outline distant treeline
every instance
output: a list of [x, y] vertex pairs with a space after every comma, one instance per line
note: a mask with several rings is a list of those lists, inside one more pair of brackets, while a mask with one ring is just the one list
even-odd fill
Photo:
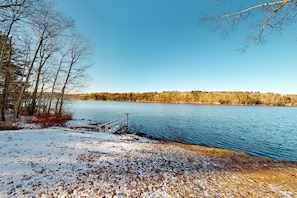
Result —
[[72, 100], [90, 100], [113, 101], [140, 102], [168, 103], [178, 103], [201, 104], [213, 104], [236, 105], [257, 105], [280, 106], [297, 106], [297, 95], [284, 95], [272, 93], [248, 92], [215, 92], [193, 91], [188, 92], [168, 91], [162, 92], [130, 93], [110, 93], [106, 92], [86, 94], [77, 94], [67, 95], [67, 99]]

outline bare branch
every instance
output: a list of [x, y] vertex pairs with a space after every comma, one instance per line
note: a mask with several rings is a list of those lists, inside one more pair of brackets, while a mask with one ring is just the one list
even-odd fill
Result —
[[287, 5], [287, 3], [285, 2], [281, 4], [277, 7], [277, 8], [270, 13], [270, 14], [263, 22], [260, 26], [260, 30], [258, 34], [258, 38], [260, 39], [261, 38], [265, 28], [269, 23], [269, 22], [274, 15], [280, 11], [283, 7]]
[[[246, 50], [251, 43], [257, 44], [258, 43], [263, 43], [263, 38], [264, 32], [269, 26], [271, 31], [277, 31], [282, 29], [281, 27], [288, 24], [294, 22], [297, 15], [296, 6], [297, 8], [297, 0], [279, 0], [277, 1], [272, 1], [264, 3], [260, 3], [251, 6], [245, 9], [235, 12], [230, 12], [226, 14], [203, 18], [202, 21], [210, 22], [215, 26], [215, 30], [222, 30], [223, 34], [227, 35], [231, 32], [235, 31], [239, 23], [240, 22], [248, 18], [251, 22], [252, 26], [257, 27], [257, 33], [252, 36], [247, 36], [246, 44], [243, 50]], [[261, 14], [260, 11], [265, 11]], [[254, 13], [255, 15], [251, 15]]]
[[216, 17], [220, 19], [228, 18], [232, 17], [241, 18], [242, 14], [244, 14], [251, 11], [259, 8], [272, 6], [277, 5], [281, 5], [282, 7], [287, 4], [293, 1], [291, 0], [279, 0], [281, 1], [276, 1], [272, 2], [264, 3], [252, 6], [248, 8], [234, 13], [230, 13], [222, 16]]
[[12, 3], [10, 4], [0, 5], [0, 9], [2, 9], [14, 7], [18, 7], [24, 5], [21, 3]]

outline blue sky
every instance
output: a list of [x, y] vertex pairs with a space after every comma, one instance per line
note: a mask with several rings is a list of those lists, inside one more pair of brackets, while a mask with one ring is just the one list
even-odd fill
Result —
[[237, 50], [244, 45], [245, 37], [255, 30], [245, 21], [236, 32], [225, 39], [220, 32], [211, 31], [207, 24], [200, 24], [200, 20], [204, 13], [218, 14], [223, 10], [235, 10], [245, 6], [234, 2], [230, 5], [216, 7], [211, 4], [215, 1], [191, 0], [91, 0], [86, 1], [80, 0], [58, 0], [56, 8], [75, 20], [77, 30], [90, 40], [93, 52], [90, 61], [93, 65], [88, 71], [87, 88], [82, 91], [86, 93], [97, 92], [117, 92], [180, 91], [200, 90], [205, 91], [250, 91], [271, 92], [287, 94], [292, 93], [297, 94], [297, 60], [296, 23], [288, 27], [280, 34], [267, 35], [268, 42], [264, 45], [252, 46], [243, 54]]

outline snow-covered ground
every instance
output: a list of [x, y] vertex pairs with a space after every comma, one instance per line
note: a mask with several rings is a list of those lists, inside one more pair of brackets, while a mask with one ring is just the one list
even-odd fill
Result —
[[69, 126], [84, 125], [84, 123], [70, 122], [67, 127], [55, 127], [43, 129], [24, 129], [16, 131], [0, 131], [0, 197], [216, 197], [297, 197], [297, 163], [288, 163], [251, 157], [241, 153], [220, 151], [209, 148], [196, 147], [155, 141], [133, 135], [116, 135], [89, 131], [85, 129], [70, 130]]

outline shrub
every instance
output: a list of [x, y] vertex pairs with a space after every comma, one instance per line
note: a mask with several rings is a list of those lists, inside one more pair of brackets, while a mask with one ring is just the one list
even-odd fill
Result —
[[41, 127], [44, 128], [54, 126], [61, 126], [67, 122], [68, 121], [72, 119], [72, 118], [71, 114], [57, 113], [38, 113], [36, 116], [36, 118], [32, 120], [32, 123], [41, 124]]

